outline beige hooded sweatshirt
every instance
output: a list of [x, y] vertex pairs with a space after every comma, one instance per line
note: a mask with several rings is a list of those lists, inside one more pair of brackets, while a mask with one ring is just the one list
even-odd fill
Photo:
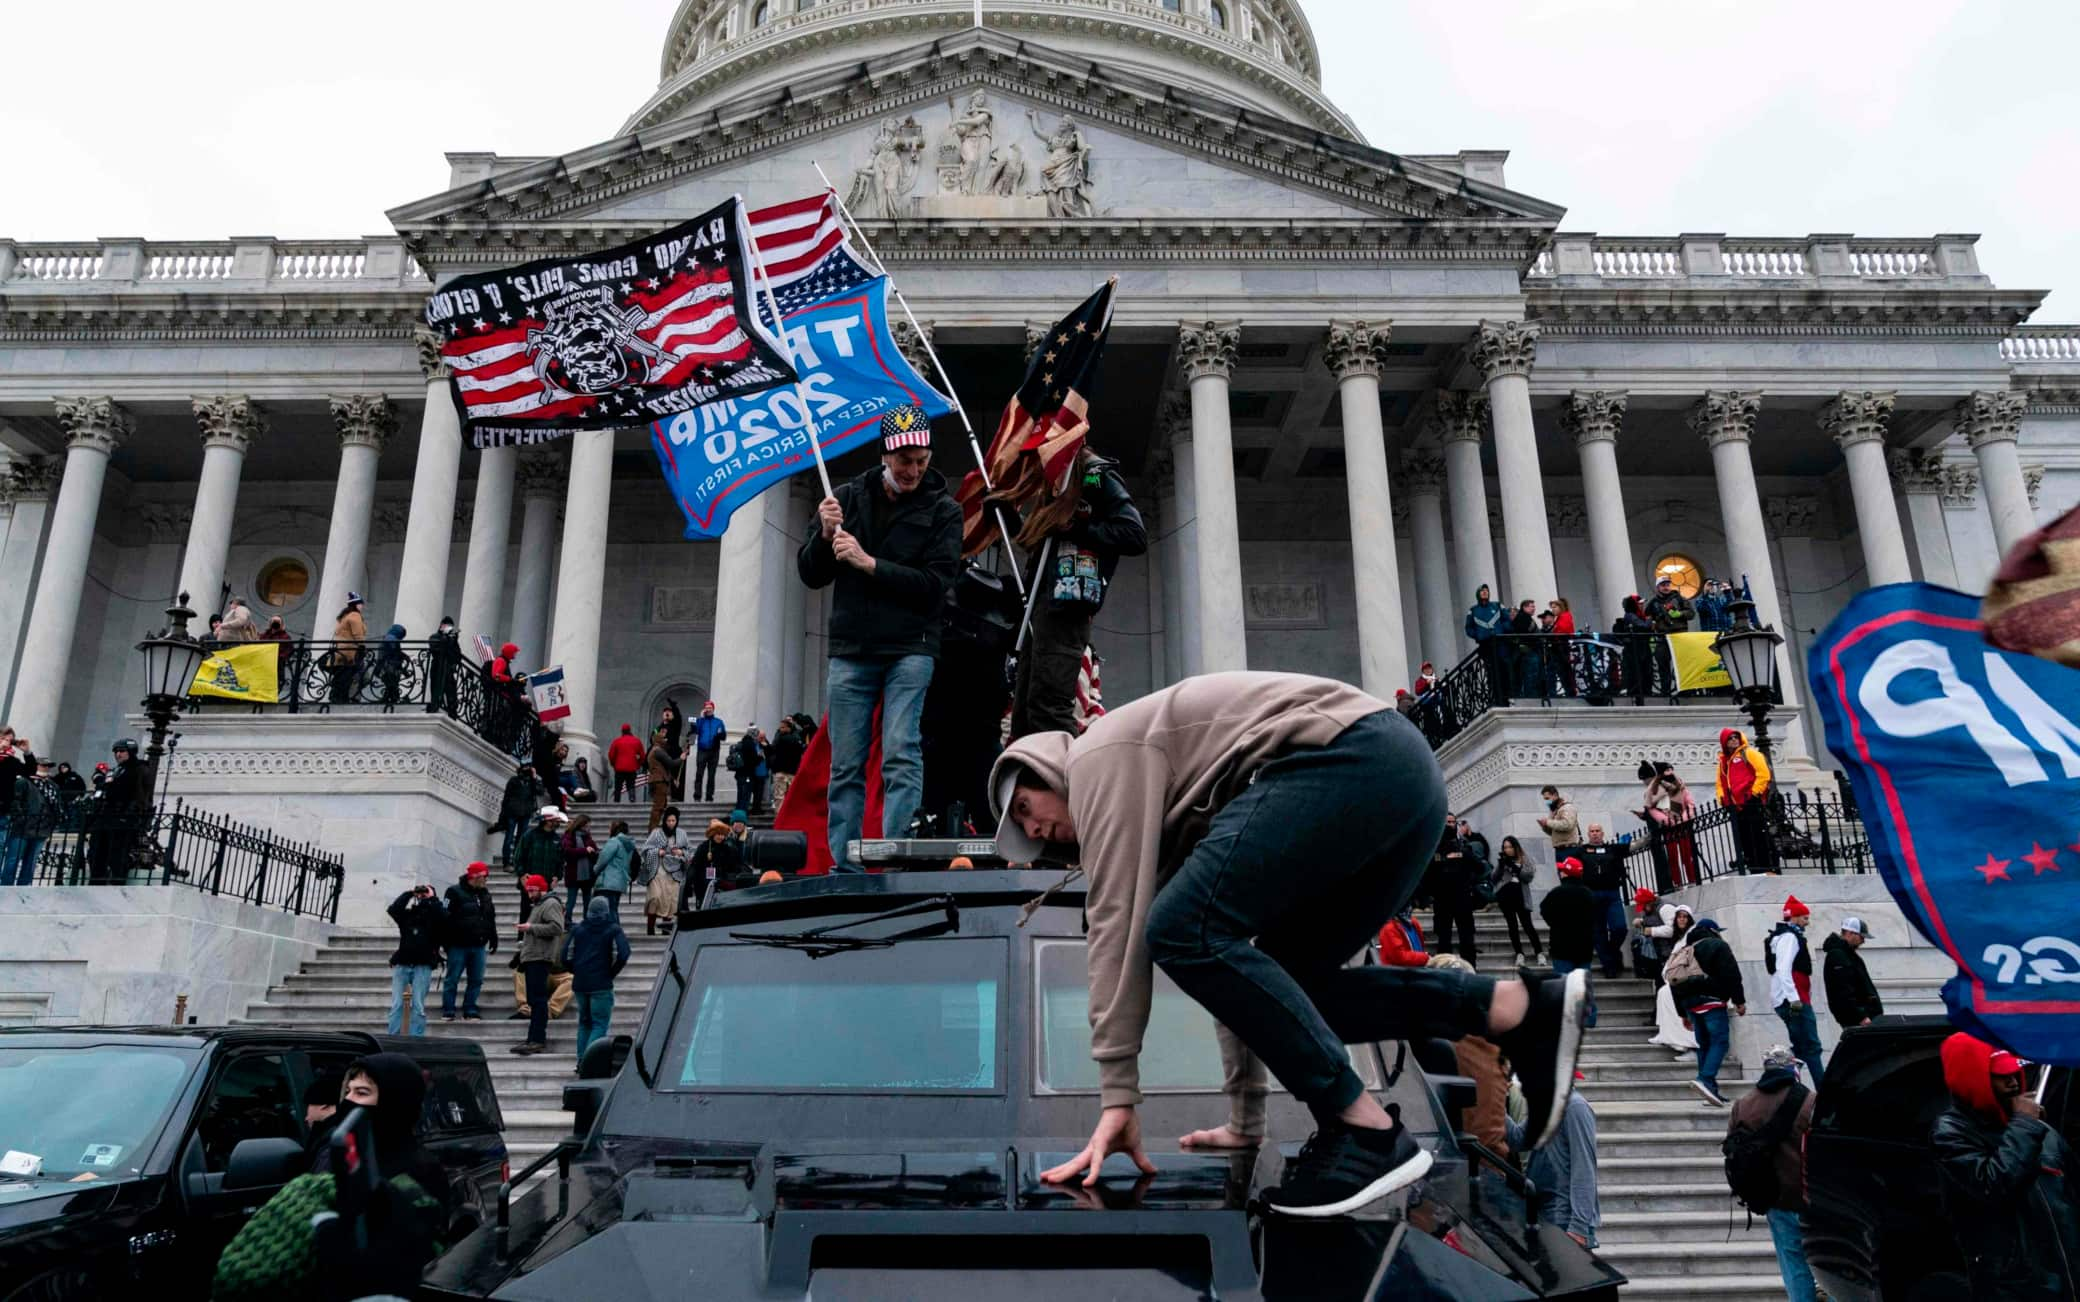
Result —
[[[1138, 1059], [1151, 1007], [1153, 968], [1144, 934], [1154, 896], [1206, 833], [1214, 814], [1246, 788], [1263, 764], [1291, 750], [1326, 745], [1359, 720], [1392, 707], [1346, 683], [1295, 674], [1233, 672], [1195, 677], [1106, 713], [1079, 738], [1063, 732], [1038, 733], [1015, 741], [998, 760], [989, 783], [993, 799], [1005, 765], [1018, 764], [1067, 797], [1086, 885], [1091, 1056], [1099, 1063], [1103, 1107], [1139, 1104]], [[1264, 1068], [1224, 1026], [1220, 1034], [1232, 1124], [1242, 1134], [1262, 1136], [1265, 1086]]]

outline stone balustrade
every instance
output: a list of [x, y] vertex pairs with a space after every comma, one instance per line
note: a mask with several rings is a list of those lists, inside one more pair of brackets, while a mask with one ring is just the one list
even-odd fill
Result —
[[2012, 335], [2001, 341], [2001, 355], [2004, 360], [2021, 365], [2043, 364], [2066, 371], [2080, 365], [2080, 325], [2024, 325], [2017, 328]]
[[1948, 234], [1912, 239], [1863, 239], [1845, 235], [1810, 235], [1802, 239], [1729, 237], [1715, 234], [1662, 237], [1614, 237], [1564, 233], [1555, 236], [1551, 247], [1539, 255], [1526, 276], [1533, 280], [1565, 278], [1572, 284], [1584, 279], [1688, 281], [1719, 284], [1732, 280], [1771, 281], [1841, 279], [1940, 281], [1985, 286], [1991, 283], [1979, 270], [1974, 249], [1977, 236]]
[[0, 239], [0, 292], [107, 291], [140, 286], [204, 285], [252, 289], [386, 287], [427, 283], [424, 271], [397, 237], [373, 237], [359, 240], [283, 241], [265, 238], [208, 242], [155, 242], [119, 239], [60, 243], [29, 243]]

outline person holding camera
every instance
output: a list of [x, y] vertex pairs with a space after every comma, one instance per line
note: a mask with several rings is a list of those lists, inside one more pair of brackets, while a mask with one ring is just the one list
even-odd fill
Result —
[[392, 972], [391, 1001], [386, 1031], [397, 1035], [403, 1022], [405, 990], [411, 989], [410, 1035], [425, 1035], [427, 1019], [426, 1005], [433, 969], [442, 963], [441, 942], [446, 923], [446, 910], [430, 885], [419, 884], [401, 893], [387, 910], [400, 932], [400, 942], [389, 961]]

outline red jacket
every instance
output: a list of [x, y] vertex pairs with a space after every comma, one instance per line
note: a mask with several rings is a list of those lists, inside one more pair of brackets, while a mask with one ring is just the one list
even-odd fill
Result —
[[1561, 611], [1557, 616], [1552, 632], [1556, 635], [1573, 636], [1576, 632], [1576, 623], [1571, 611]]
[[1389, 921], [1379, 932], [1380, 960], [1384, 966], [1426, 967], [1429, 959], [1421, 927], [1411, 913], [1405, 923], [1398, 918]]
[[634, 736], [625, 724], [622, 731], [607, 747], [607, 758], [609, 766], [614, 772], [632, 774], [641, 770], [645, 759], [646, 750], [642, 742]]

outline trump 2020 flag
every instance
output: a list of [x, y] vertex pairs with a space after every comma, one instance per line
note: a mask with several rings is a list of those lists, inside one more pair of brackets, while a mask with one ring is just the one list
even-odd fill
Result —
[[1832, 749], [1849, 772], [1886, 886], [1914, 926], [1952, 958], [1959, 970], [1942, 991], [1953, 1024], [2030, 1060], [2080, 1066], [2080, 721], [2080, 671], [1987, 644], [1976, 597], [1920, 583], [1875, 588], [1857, 596], [1811, 648], [1807, 668]]
[[581, 256], [548, 259], [451, 280], [429, 297], [424, 317], [452, 374], [451, 390], [462, 425], [479, 448], [540, 441], [571, 431], [639, 426], [726, 397], [752, 394], [795, 378], [777, 340], [752, 309], [755, 283], [750, 230], [741, 199], [734, 197], [701, 216], [633, 243]]
[[733, 512], [756, 495], [815, 464], [809, 444], [809, 415], [813, 415], [818, 442], [827, 460], [876, 438], [884, 419], [922, 421], [951, 411], [950, 402], [917, 374], [897, 349], [888, 324], [886, 278], [872, 278], [855, 289], [785, 314], [785, 338], [801, 377], [801, 384], [711, 405], [651, 425], [653, 444], [666, 479], [685, 517], [687, 539], [720, 538]]
[[565, 689], [563, 668], [559, 665], [540, 670], [527, 678], [527, 690], [538, 719], [545, 723], [569, 717], [571, 710]]

